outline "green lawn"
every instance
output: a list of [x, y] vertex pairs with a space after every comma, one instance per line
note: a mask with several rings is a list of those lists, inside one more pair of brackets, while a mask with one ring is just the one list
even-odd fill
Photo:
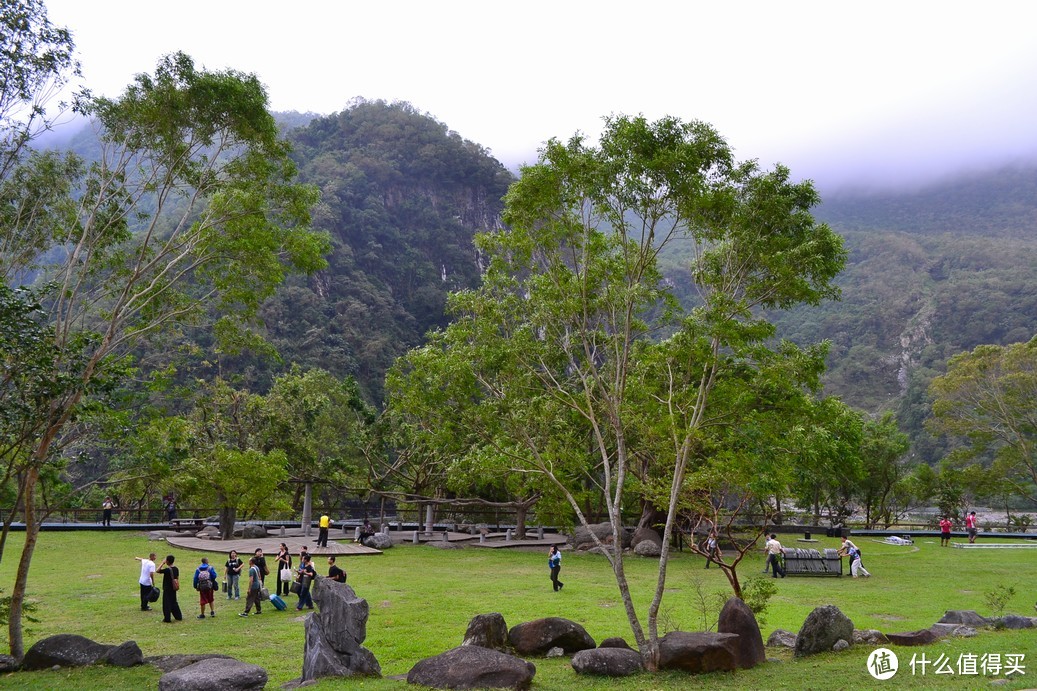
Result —
[[[552, 592], [544, 553], [481, 549], [447, 550], [405, 545], [378, 556], [343, 559], [350, 585], [371, 604], [366, 645], [377, 656], [385, 675], [404, 675], [416, 661], [459, 645], [469, 620], [478, 613], [501, 612], [510, 626], [544, 616], [564, 617], [580, 622], [597, 641], [616, 634], [633, 642], [608, 564], [602, 557], [565, 552], [562, 574], [565, 590]], [[55, 633], [77, 633], [108, 644], [135, 639], [146, 655], [198, 652], [223, 652], [267, 668], [272, 688], [300, 675], [304, 628], [291, 597], [287, 613], [265, 607], [262, 617], [238, 618], [244, 603], [217, 598], [217, 618], [197, 621], [197, 595], [188, 582], [180, 596], [186, 620], [169, 626], [161, 623], [161, 611], [139, 612], [136, 580], [140, 569], [133, 557], [168, 553], [167, 546], [130, 533], [43, 533], [33, 564], [29, 596], [38, 602], [40, 623], [33, 625], [26, 644]], [[983, 593], [1002, 583], [1018, 592], [1005, 611], [1031, 615], [1037, 594], [1037, 550], [962, 550], [938, 547], [938, 541], [920, 541], [916, 548], [887, 546], [858, 538], [872, 579], [790, 577], [779, 581], [763, 629], [765, 638], [775, 627], [796, 631], [815, 606], [835, 603], [859, 627], [901, 632], [929, 626], [948, 609], [973, 609], [988, 615]], [[901, 671], [894, 679], [880, 683], [869, 676], [864, 665], [872, 646], [800, 660], [769, 650], [779, 660], [749, 671], [694, 677], [673, 673], [602, 682], [575, 676], [565, 659], [537, 660], [536, 689], [793, 688], [869, 688], [879, 684], [894, 688], [923, 687], [972, 688], [989, 683], [977, 676], [912, 676], [907, 662], [913, 653], [947, 656], [1022, 653], [1033, 670], [1004, 688], [1037, 687], [1037, 632], [985, 632], [974, 638], [942, 641], [926, 648], [895, 649], [901, 659]], [[727, 583], [718, 569], [703, 570], [703, 560], [678, 553], [671, 563], [663, 620], [664, 629], [701, 630], [700, 592], [727, 591]], [[0, 676], [0, 688], [75, 688], [137, 689], [155, 686], [161, 673], [148, 666], [132, 670], [95, 669]], [[630, 557], [626, 567], [639, 607], [645, 610], [653, 585], [657, 562]], [[324, 680], [316, 688], [399, 689], [400, 681], [386, 680]], [[9, 593], [22, 538], [14, 534], [0, 567], [0, 582]], [[173, 549], [184, 572], [192, 572], [201, 554]], [[764, 560], [759, 556], [741, 566], [742, 578], [760, 574]], [[214, 553], [209, 558], [221, 566], [226, 556]], [[836, 540], [821, 540], [825, 546], [836, 546]]]

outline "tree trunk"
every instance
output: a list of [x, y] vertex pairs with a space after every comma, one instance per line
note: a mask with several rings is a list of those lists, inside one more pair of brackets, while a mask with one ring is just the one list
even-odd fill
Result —
[[735, 597], [742, 599], [742, 592], [736, 569], [732, 566], [721, 564], [718, 565], [728, 579]]
[[517, 504], [516, 513], [516, 539], [525, 539], [526, 533], [526, 524], [528, 509], [528, 505], [524, 503]]
[[220, 509], [219, 527], [221, 538], [225, 540], [233, 539], [234, 526], [236, 522], [236, 507], [223, 505]]
[[11, 526], [18, 514], [19, 509], [22, 505], [24, 488], [24, 482], [18, 482], [18, 495], [14, 505], [4, 520], [2, 532], [0, 535], [0, 561], [1, 563], [5, 552], [6, 543], [9, 536]]
[[311, 533], [312, 513], [312, 483], [308, 481], [304, 484], [304, 495], [302, 517], [302, 524], [304, 537], [310, 537]]
[[15, 583], [11, 596], [9, 616], [9, 636], [10, 654], [20, 662], [24, 656], [24, 647], [22, 623], [27, 578], [39, 531], [35, 507], [35, 491], [39, 472], [36, 467], [29, 467], [24, 477], [22, 493], [24, 501], [25, 523], [26, 527], [25, 540], [16, 574]]

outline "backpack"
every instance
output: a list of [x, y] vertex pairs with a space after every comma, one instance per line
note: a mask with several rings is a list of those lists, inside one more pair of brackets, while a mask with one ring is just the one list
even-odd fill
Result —
[[203, 591], [213, 590], [213, 585], [210, 572], [208, 568], [199, 571], [198, 578], [197, 590]]

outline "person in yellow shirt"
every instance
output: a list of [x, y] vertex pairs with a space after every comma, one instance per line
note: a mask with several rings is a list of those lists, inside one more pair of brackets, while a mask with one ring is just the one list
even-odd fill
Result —
[[319, 520], [319, 531], [317, 543], [317, 547], [326, 547], [328, 540], [328, 532], [332, 521], [328, 515], [324, 513]]

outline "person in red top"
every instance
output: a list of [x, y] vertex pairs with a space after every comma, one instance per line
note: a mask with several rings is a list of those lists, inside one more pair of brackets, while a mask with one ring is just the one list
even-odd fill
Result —
[[977, 532], [977, 528], [976, 524], [977, 520], [975, 511], [973, 511], [965, 518], [965, 524], [968, 534], [969, 543], [975, 543]]
[[952, 522], [946, 516], [938, 523], [941, 530], [941, 546], [949, 546], [951, 535]]

